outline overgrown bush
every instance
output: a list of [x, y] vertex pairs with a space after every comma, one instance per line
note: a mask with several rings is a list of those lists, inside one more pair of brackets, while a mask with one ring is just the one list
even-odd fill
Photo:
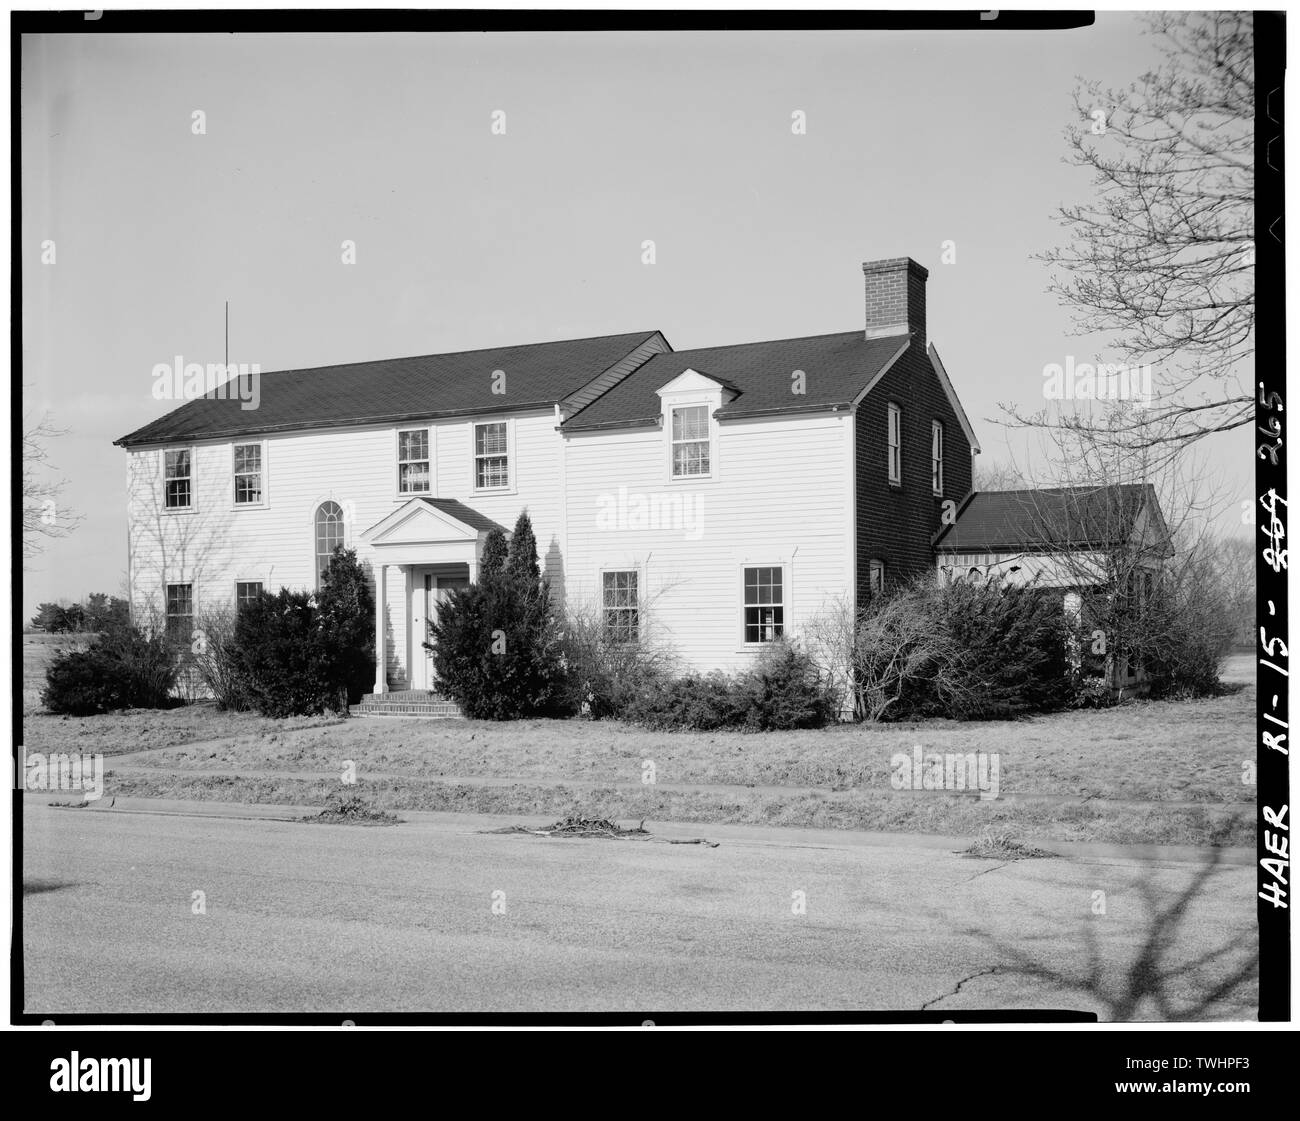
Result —
[[1154, 698], [1181, 699], [1217, 695], [1222, 689], [1218, 675], [1223, 659], [1233, 644], [1234, 622], [1212, 590], [1198, 586], [1199, 582], [1170, 580], [1158, 584], [1154, 590], [1150, 613], [1155, 622], [1153, 639], [1141, 645], [1138, 655], [1150, 681], [1150, 695]]
[[838, 676], [851, 690], [856, 717], [871, 720], [901, 720], [937, 716], [963, 720], [1005, 718], [1056, 708], [1068, 703], [1070, 692], [1063, 611], [1057, 598], [1032, 587], [956, 584], [940, 587], [929, 577], [873, 599], [850, 624], [845, 605], [814, 623], [815, 647], [822, 672]]
[[718, 671], [706, 674], [692, 674], [650, 682], [648, 688], [631, 698], [624, 710], [624, 718], [656, 730], [688, 730], [707, 731], [745, 726], [748, 707], [748, 692], [739, 686], [736, 678]]
[[821, 727], [835, 719], [840, 706], [840, 694], [829, 678], [822, 674], [809, 654], [793, 642], [778, 642], [766, 648], [753, 670], [741, 677], [749, 694], [745, 725], [753, 730], [782, 730]]
[[196, 630], [201, 637], [194, 645], [191, 662], [208, 695], [214, 699], [218, 708], [233, 711], [243, 711], [256, 707], [256, 700], [240, 668], [236, 638], [237, 615], [232, 609], [226, 608], [205, 613], [198, 618]]
[[1108, 680], [1104, 675], [1077, 672], [1072, 675], [1072, 688], [1069, 702], [1072, 708], [1107, 708], [1115, 702]]
[[563, 713], [568, 690], [558, 624], [546, 581], [541, 578], [531, 526], [525, 511], [516, 524], [503, 570], [480, 572], [479, 583], [449, 592], [429, 630], [433, 641], [424, 645], [431, 651], [439, 690], [454, 700], [468, 718], [502, 720]]
[[839, 702], [839, 694], [805, 651], [793, 644], [777, 643], [765, 651], [753, 669], [733, 676], [718, 672], [657, 680], [630, 700], [625, 709], [625, 718], [655, 729], [707, 731], [730, 728], [759, 731], [821, 727], [835, 718]]
[[171, 695], [178, 671], [178, 658], [163, 635], [126, 625], [114, 627], [111, 631], [95, 639], [85, 651], [66, 651], [56, 657], [47, 672], [47, 682], [42, 694], [42, 702], [50, 712], [81, 716], [127, 708], [167, 708], [175, 703]]
[[923, 685], [912, 692], [910, 707], [914, 710], [964, 720], [1003, 719], [1062, 708], [1070, 701], [1071, 686], [1066, 655], [1066, 622], [1060, 595], [1031, 586], [956, 583], [934, 589], [930, 596], [932, 625], [962, 654], [947, 670], [945, 687]]
[[1219, 668], [1239, 633], [1239, 603], [1233, 603], [1232, 588], [1215, 545], [1203, 539], [1190, 541], [1174, 559], [1150, 573], [1150, 578], [1116, 581], [1108, 588], [1095, 588], [1083, 596], [1078, 620], [1069, 639], [1074, 667], [1075, 706], [1111, 704], [1134, 689], [1116, 690], [1112, 679], [1116, 665], [1136, 668], [1137, 678], [1152, 699], [1182, 699], [1220, 694]]
[[313, 598], [307, 592], [295, 592], [282, 588], [277, 595], [266, 592], [240, 610], [235, 627], [234, 671], [245, 681], [258, 712], [271, 717], [312, 714], [342, 708], [343, 694], [338, 668], [332, 658]]
[[644, 609], [640, 612], [638, 640], [620, 641], [611, 638], [599, 613], [570, 608], [564, 621], [561, 646], [565, 669], [566, 696], [563, 706], [566, 712], [594, 719], [621, 719], [637, 697], [655, 688], [669, 676], [674, 660], [672, 652], [650, 634], [650, 614]]
[[912, 717], [921, 697], [935, 707], [956, 706], [964, 699], [961, 695], [967, 684], [960, 670], [964, 652], [949, 633], [937, 626], [934, 616], [934, 587], [920, 584], [873, 598], [848, 629], [846, 658], [849, 668], [846, 674], [853, 690], [855, 717], [875, 721]]

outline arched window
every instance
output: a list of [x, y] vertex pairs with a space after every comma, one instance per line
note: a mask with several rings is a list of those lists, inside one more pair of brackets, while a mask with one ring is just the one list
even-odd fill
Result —
[[316, 565], [317, 588], [322, 587], [324, 574], [336, 547], [345, 545], [345, 526], [343, 510], [338, 504], [332, 501], [327, 501], [318, 508], [315, 518]]

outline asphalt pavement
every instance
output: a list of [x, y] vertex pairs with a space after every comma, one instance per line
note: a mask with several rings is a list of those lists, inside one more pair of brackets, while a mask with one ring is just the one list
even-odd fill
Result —
[[[1189, 852], [1171, 860], [1098, 855], [1001, 862], [957, 855], [962, 839], [737, 826], [647, 823], [650, 840], [564, 839], [484, 831], [541, 819], [408, 812], [395, 828], [298, 823], [291, 808], [119, 798], [113, 807], [55, 808], [44, 795], [24, 797], [22, 936], [26, 1010], [57, 1020], [60, 1013], [337, 1012], [342, 1019], [378, 1012], [615, 1011], [650, 1015], [656, 1010], [765, 1012], [1065, 1008], [1136, 1019], [1252, 1019], [1257, 992], [1249, 978], [1208, 1006], [1204, 996], [1249, 962], [1254, 951], [1254, 868]], [[719, 846], [666, 843], [703, 837]]]

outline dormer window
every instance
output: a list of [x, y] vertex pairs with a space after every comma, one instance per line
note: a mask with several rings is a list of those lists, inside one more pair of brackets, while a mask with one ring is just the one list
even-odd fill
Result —
[[674, 407], [672, 411], [672, 474], [674, 478], [680, 478], [709, 475], [711, 470], [711, 454], [709, 432], [709, 407], [705, 405]]
[[661, 400], [660, 427], [667, 469], [667, 482], [688, 484], [716, 482], [719, 470], [719, 449], [714, 442], [720, 436], [717, 413], [736, 397], [738, 391], [726, 383], [693, 369], [686, 369], [656, 391]]

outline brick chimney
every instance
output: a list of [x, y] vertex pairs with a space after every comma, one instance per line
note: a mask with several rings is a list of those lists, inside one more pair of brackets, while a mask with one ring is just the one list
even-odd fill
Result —
[[865, 283], [866, 323], [865, 339], [912, 334], [915, 343], [923, 349], [926, 345], [926, 283], [929, 271], [910, 258], [903, 257], [864, 263], [862, 267]]

